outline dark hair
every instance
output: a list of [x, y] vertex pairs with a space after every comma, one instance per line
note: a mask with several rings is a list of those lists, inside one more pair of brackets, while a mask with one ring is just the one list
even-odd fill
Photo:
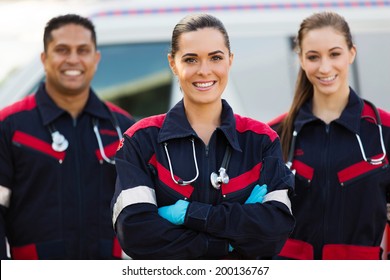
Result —
[[97, 42], [95, 28], [93, 24], [89, 19], [76, 14], [65, 14], [67, 15], [63, 15], [56, 17], [55, 17], [48, 21], [44, 30], [43, 42], [44, 44], [44, 50], [46, 53], [48, 44], [52, 41], [52, 31], [57, 29], [65, 25], [72, 24], [80, 25], [84, 27], [89, 30], [90, 30], [91, 34], [92, 40], [96, 48]]
[[[277, 130], [280, 136], [284, 159], [287, 161], [289, 151], [292, 138], [292, 134], [294, 129], [294, 120], [301, 106], [309, 99], [313, 96], [313, 85], [311, 84], [302, 68], [300, 68], [296, 82], [294, 96], [289, 112]], [[349, 49], [353, 49], [353, 44], [352, 37], [349, 26], [345, 19], [340, 15], [334, 12], [328, 11], [315, 13], [305, 19], [301, 22], [299, 31], [295, 39], [295, 51], [301, 56], [301, 45], [302, 41], [307, 34], [309, 32], [315, 29], [319, 29], [327, 27], [330, 27], [339, 33], [344, 36], [346, 42]]]
[[172, 35], [171, 44], [171, 48], [170, 52], [173, 58], [179, 49], [179, 37], [184, 33], [195, 31], [199, 29], [208, 28], [213, 28], [219, 30], [223, 36], [225, 41], [225, 44], [228, 49], [230, 54], [231, 50], [230, 49], [230, 43], [228, 34], [222, 22], [217, 18], [211, 15], [207, 14], [192, 14], [185, 17], [179, 21], [176, 25], [173, 31]]

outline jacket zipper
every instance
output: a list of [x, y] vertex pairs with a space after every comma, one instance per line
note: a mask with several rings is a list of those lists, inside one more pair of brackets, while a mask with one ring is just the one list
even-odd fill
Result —
[[325, 124], [326, 140], [325, 156], [324, 160], [325, 164], [325, 181], [326, 183], [323, 192], [324, 198], [323, 221], [323, 237], [322, 235], [323, 241], [323, 245], [326, 242], [325, 237], [327, 234], [328, 230], [327, 217], [328, 217], [327, 200], [329, 196], [330, 180], [329, 181], [330, 167], [330, 159], [329, 155], [330, 151], [329, 152], [330, 140], [330, 124]]

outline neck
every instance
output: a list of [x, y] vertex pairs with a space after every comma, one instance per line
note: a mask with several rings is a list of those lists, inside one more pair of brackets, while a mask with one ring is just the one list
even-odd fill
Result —
[[212, 134], [216, 128], [220, 126], [221, 121], [220, 121], [222, 109], [222, 101], [214, 104], [185, 104], [186, 115], [189, 122], [192, 127], [197, 134], [203, 141], [207, 146]]
[[328, 124], [334, 120], [338, 119], [341, 115], [348, 102], [349, 91], [342, 94], [335, 94], [327, 96], [318, 94], [314, 94], [313, 99], [313, 114]]
[[49, 96], [50, 96], [57, 106], [66, 111], [72, 116], [72, 118], [76, 119], [79, 114], [81, 113], [85, 106], [87, 102], [89, 95], [89, 88], [88, 90], [81, 93], [72, 95], [73, 94], [67, 94], [59, 93], [58, 91], [54, 90], [51, 89], [46, 86], [46, 90]]

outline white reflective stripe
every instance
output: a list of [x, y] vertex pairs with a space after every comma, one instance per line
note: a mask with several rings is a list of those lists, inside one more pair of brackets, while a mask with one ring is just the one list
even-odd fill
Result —
[[148, 203], [153, 204], [157, 206], [156, 196], [154, 189], [150, 188], [146, 186], [139, 186], [131, 189], [123, 190], [117, 198], [113, 208], [113, 218], [112, 216], [113, 225], [115, 225], [116, 220], [122, 210], [127, 206], [139, 203]]
[[0, 205], [2, 205], [6, 207], [9, 207], [11, 194], [11, 190], [8, 188], [0, 185]]
[[292, 213], [291, 206], [291, 202], [288, 196], [288, 190], [276, 190], [269, 193], [268, 193], [264, 196], [263, 203], [267, 202], [268, 201], [278, 201], [286, 205], [291, 213]]

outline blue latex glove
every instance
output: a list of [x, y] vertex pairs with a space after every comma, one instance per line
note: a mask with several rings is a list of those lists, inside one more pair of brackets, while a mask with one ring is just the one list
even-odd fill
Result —
[[250, 195], [247, 199], [244, 204], [262, 203], [263, 199], [267, 192], [267, 184], [266, 186], [265, 184], [261, 186], [257, 185], [254, 187]]
[[228, 251], [229, 253], [233, 251], [234, 249], [230, 243], [229, 246]]
[[184, 200], [178, 200], [175, 204], [158, 208], [158, 214], [165, 219], [176, 225], [182, 225], [184, 222], [185, 215], [189, 204], [190, 203]]

